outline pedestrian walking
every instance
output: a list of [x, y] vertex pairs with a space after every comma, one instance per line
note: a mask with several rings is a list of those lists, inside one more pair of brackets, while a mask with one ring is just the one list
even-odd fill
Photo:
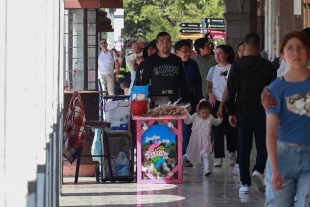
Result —
[[[181, 58], [182, 61], [183, 69], [185, 73], [187, 81], [190, 87], [187, 90], [187, 92], [190, 96], [190, 101], [191, 107], [195, 109], [199, 101], [203, 98], [202, 93], [202, 81], [198, 65], [194, 60], [190, 59], [190, 55], [191, 47], [190, 42], [187, 41], [189, 40], [181, 40], [177, 42], [176, 42], [174, 47], [176, 55]], [[192, 125], [190, 123], [189, 125], [183, 124], [182, 129], [183, 142], [181, 143], [183, 144], [182, 149], [183, 154], [187, 153], [186, 152], [186, 149], [190, 138]], [[192, 110], [191, 114], [195, 113], [195, 110]], [[191, 163], [188, 163], [188, 166], [192, 166]], [[181, 94], [180, 97], [182, 97]]]
[[309, 206], [310, 178], [310, 141], [309, 137], [310, 115], [310, 72], [307, 68], [307, 63], [310, 56], [310, 42], [306, 35], [302, 32], [296, 31], [292, 31], [282, 37], [280, 45], [280, 55], [282, 60], [286, 62], [288, 69], [284, 76], [277, 78], [274, 82], [270, 84], [269, 89], [272, 97], [276, 99], [276, 106], [267, 110], [267, 145], [268, 157], [266, 173], [267, 188], [266, 197], [266, 206], [278, 206], [287, 207], [295, 205], [294, 200], [295, 194], [297, 198], [297, 202], [296, 206]]
[[186, 150], [186, 154], [183, 157], [183, 163], [188, 160], [195, 165], [203, 160], [204, 165], [205, 175], [206, 176], [212, 175], [209, 169], [209, 155], [212, 150], [211, 138], [210, 134], [212, 125], [218, 126], [222, 121], [221, 117], [216, 119], [211, 115], [211, 108], [212, 108], [210, 103], [203, 99], [199, 103], [197, 107], [197, 112], [192, 115], [187, 114], [189, 115], [185, 120], [185, 124], [193, 123], [192, 132], [188, 146]]
[[[244, 42], [245, 48], [245, 56], [237, 60], [232, 64], [229, 75], [227, 84], [228, 98], [225, 104], [229, 117], [229, 121], [232, 126], [238, 127], [239, 135], [239, 162], [240, 178], [242, 185], [238, 193], [249, 193], [251, 182], [251, 178], [256, 183], [260, 192], [265, 193], [265, 188], [263, 178], [267, 158], [266, 141], [266, 117], [265, 112], [261, 104], [261, 93], [265, 86], [269, 85], [276, 77], [276, 71], [270, 61], [264, 59], [259, 55], [260, 45], [260, 39], [258, 35], [254, 33], [246, 35]], [[252, 178], [251, 177], [249, 169], [251, 149], [252, 149], [253, 133], [255, 140], [257, 153], [256, 158], [256, 162], [253, 169]]]
[[[101, 51], [98, 58], [98, 68], [100, 76], [101, 76], [102, 82], [103, 91], [107, 91], [109, 96], [110, 95], [114, 95], [115, 93], [115, 80], [117, 83], [118, 79], [117, 74], [119, 73], [120, 65], [119, 63], [117, 54], [112, 50], [108, 50], [107, 47], [108, 45], [106, 39], [102, 39], [100, 42]], [[114, 74], [114, 67], [116, 70], [116, 77]]]
[[216, 47], [215, 54], [215, 60], [217, 61], [217, 65], [211, 68], [207, 76], [207, 92], [209, 97], [209, 101], [212, 107], [211, 113], [217, 119], [219, 108], [221, 112], [221, 118], [223, 118], [223, 122], [218, 126], [213, 126], [212, 130], [214, 146], [214, 154], [215, 158], [214, 163], [214, 167], [222, 167], [225, 154], [224, 138], [226, 137], [227, 149], [229, 153], [229, 165], [234, 166], [236, 162], [237, 138], [237, 130], [229, 124], [228, 116], [225, 110], [223, 110], [224, 104], [222, 101], [224, 94], [231, 65], [235, 59], [234, 51], [226, 45], [220, 45]]

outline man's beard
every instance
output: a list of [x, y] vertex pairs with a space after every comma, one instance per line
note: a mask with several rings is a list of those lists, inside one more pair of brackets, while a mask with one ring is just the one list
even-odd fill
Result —
[[163, 54], [169, 54], [170, 52], [170, 50], [168, 49], [163, 49]]

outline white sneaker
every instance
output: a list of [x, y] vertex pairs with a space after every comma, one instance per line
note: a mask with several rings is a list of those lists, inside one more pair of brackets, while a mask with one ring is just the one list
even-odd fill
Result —
[[236, 152], [229, 152], [229, 164], [232, 166], [234, 166], [236, 162]]
[[239, 164], [235, 164], [233, 171], [233, 175], [239, 175], [240, 176]]
[[250, 202], [250, 198], [248, 193], [244, 194], [246, 193], [239, 193], [239, 196], [241, 203], [246, 203]]
[[264, 179], [262, 174], [255, 170], [252, 175], [252, 179], [254, 183], [258, 186], [258, 190], [262, 193], [265, 193], [265, 188]]
[[243, 184], [239, 190], [239, 193], [248, 194], [249, 192], [250, 186], [248, 184], [244, 184], [244, 186]]
[[211, 172], [209, 171], [205, 171], [205, 176], [207, 176], [211, 175]]
[[215, 158], [214, 165], [214, 167], [222, 167], [223, 163], [223, 162], [222, 158]]

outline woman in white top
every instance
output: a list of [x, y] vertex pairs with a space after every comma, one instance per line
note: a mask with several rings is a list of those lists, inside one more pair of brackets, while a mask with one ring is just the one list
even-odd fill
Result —
[[[209, 96], [209, 101], [212, 107], [211, 114], [217, 119], [217, 113], [221, 103], [224, 92], [227, 82], [228, 75], [230, 70], [231, 63], [233, 63], [235, 56], [232, 47], [228, 45], [220, 45], [216, 47], [215, 54], [215, 59], [218, 64], [210, 69], [207, 78], [207, 92]], [[227, 145], [227, 149], [229, 152], [229, 163], [232, 167], [236, 162], [237, 138], [237, 132], [236, 128], [233, 128], [229, 123], [228, 117], [225, 111], [223, 113], [223, 122], [218, 126], [212, 126], [212, 133], [214, 141], [214, 154], [215, 156], [214, 167], [222, 167], [223, 162], [222, 158], [226, 157], [225, 156], [224, 143], [224, 138], [226, 134]]]

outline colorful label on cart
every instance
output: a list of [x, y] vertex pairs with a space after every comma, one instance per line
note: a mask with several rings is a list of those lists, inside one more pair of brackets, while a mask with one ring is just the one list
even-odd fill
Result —
[[146, 170], [151, 173], [156, 177], [166, 177], [167, 174], [170, 173], [177, 164], [176, 161], [177, 154], [176, 137], [177, 137], [173, 130], [172, 130], [166, 125], [153, 125], [146, 130], [142, 137], [142, 148], [143, 152], [141, 153], [145, 156], [142, 156], [142, 165], [144, 166], [144, 170]]

